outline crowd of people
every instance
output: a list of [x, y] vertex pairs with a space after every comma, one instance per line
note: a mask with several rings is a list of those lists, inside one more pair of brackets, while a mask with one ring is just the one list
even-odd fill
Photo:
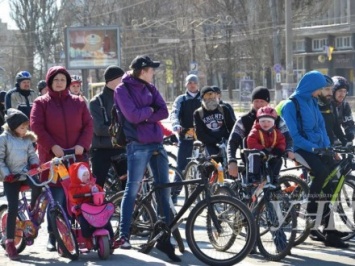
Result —
[[[191, 74], [185, 77], [186, 92], [175, 99], [170, 115], [165, 101], [153, 83], [154, 71], [161, 63], [141, 54], [132, 60], [129, 71], [125, 71], [118, 66], [108, 66], [104, 73], [105, 86], [101, 92], [88, 101], [81, 92], [81, 77], [69, 73], [64, 67], [56, 66], [49, 68], [46, 77], [37, 84], [37, 93], [31, 89], [31, 74], [25, 70], [17, 73], [15, 88], [7, 92], [0, 92], [0, 121], [4, 127], [0, 139], [0, 178], [4, 183], [4, 188], [9, 207], [5, 242], [6, 252], [10, 259], [16, 259], [18, 255], [14, 243], [15, 222], [19, 187], [16, 177], [24, 169], [30, 169], [50, 160], [55, 157], [61, 157], [68, 152], [74, 152], [80, 164], [92, 169], [92, 175], [96, 177], [96, 186], [102, 190], [110, 167], [112, 157], [125, 153], [127, 157], [127, 180], [121, 207], [119, 239], [112, 241], [112, 246], [129, 250], [130, 225], [135, 201], [146, 166], [150, 164], [156, 183], [168, 183], [168, 157], [163, 145], [163, 134], [175, 134], [178, 138], [177, 169], [183, 172], [192, 153], [194, 140], [199, 140], [205, 145], [207, 154], [218, 154], [218, 144], [224, 141], [227, 147], [228, 172], [231, 177], [238, 178], [237, 150], [246, 148], [259, 150], [258, 155], [252, 154], [243, 160], [249, 160], [248, 176], [250, 182], [259, 182], [260, 156], [274, 154], [277, 158], [270, 164], [277, 175], [281, 168], [281, 155], [293, 160], [298, 153], [309, 164], [315, 177], [310, 188], [311, 195], [307, 210], [313, 220], [317, 210], [317, 201], [325, 199], [319, 197], [322, 186], [336, 158], [313, 154], [313, 148], [329, 147], [337, 141], [344, 145], [354, 140], [355, 128], [350, 107], [345, 98], [350, 86], [346, 79], [339, 76], [329, 77], [317, 71], [310, 71], [303, 76], [293, 94], [276, 110], [270, 106], [270, 93], [267, 87], [255, 87], [251, 95], [251, 110], [237, 119], [231, 105], [222, 101], [220, 88], [212, 85], [200, 88], [198, 75]], [[109, 129], [113, 106], [124, 116], [122, 125], [127, 141], [126, 147], [117, 147], [112, 144]], [[165, 189], [159, 194], [160, 214], [168, 224], [170, 220], [169, 202], [170, 196], [175, 204], [182, 188]], [[171, 261], [180, 262], [168, 237], [158, 241], [156, 247], [168, 255]], [[326, 234], [325, 245], [345, 248], [349, 246], [341, 240], [340, 233], [330, 229]], [[60, 182], [51, 183], [51, 191], [55, 200], [65, 207], [66, 199]], [[56, 240], [49, 222], [47, 250], [56, 251]], [[172, 132], [163, 128], [160, 120], [170, 118]], [[38, 195], [38, 189], [33, 188], [31, 207]], [[83, 230], [90, 230], [79, 212]], [[40, 180], [46, 180], [49, 176], [48, 171], [41, 173]], [[74, 178], [79, 185], [82, 174], [76, 173]], [[325, 226], [330, 221], [326, 217]]]

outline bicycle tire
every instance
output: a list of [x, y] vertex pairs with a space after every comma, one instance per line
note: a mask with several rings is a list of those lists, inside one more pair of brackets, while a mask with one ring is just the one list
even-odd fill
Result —
[[173, 153], [169, 151], [167, 151], [167, 153], [169, 164], [175, 167], [177, 166], [177, 156]]
[[98, 236], [97, 239], [98, 250], [97, 250], [99, 258], [103, 260], [105, 260], [109, 257], [110, 253], [110, 244], [108, 236]]
[[[216, 250], [223, 251], [227, 251], [233, 244], [237, 236], [234, 234], [231, 235], [229, 240], [228, 240], [223, 243], [221, 243], [215, 239], [215, 237], [213, 233], [211, 232], [210, 228], [212, 228], [211, 219], [207, 219], [208, 236], [211, 244], [213, 245]], [[222, 195], [231, 197], [234, 193], [233, 192], [229, 187], [225, 186], [220, 186], [214, 191], [214, 195]]]
[[[293, 246], [296, 235], [297, 221], [297, 215], [293, 206], [284, 221], [281, 225], [285, 225], [274, 231], [270, 230], [271, 226], [278, 226], [280, 222], [278, 219], [278, 216], [275, 209], [273, 205], [263, 197], [254, 212], [257, 229], [257, 238], [256, 242], [260, 252], [264, 257], [266, 259], [270, 261], [279, 261], [287, 256]], [[272, 245], [271, 247], [274, 252], [272, 253], [266, 246], [271, 243]], [[275, 199], [280, 200], [281, 195], [273, 194], [276, 196]], [[281, 208], [284, 216], [286, 210], [282, 206]], [[268, 239], [269, 232], [271, 235], [271, 241], [269, 237]], [[292, 223], [290, 227], [288, 225]], [[266, 228], [264, 231], [264, 225]], [[286, 238], [288, 234], [289, 238]]]
[[[340, 192], [338, 198], [337, 202], [338, 200], [337, 212], [341, 219], [348, 229], [353, 230], [352, 228], [355, 228], [355, 212], [353, 208], [353, 204], [355, 204], [355, 176], [349, 175], [345, 177], [345, 180], [343, 186]], [[347, 202], [342, 201], [342, 193], [347, 187], [351, 189], [350, 194], [351, 192], [351, 201], [346, 204]], [[325, 233], [321, 228], [317, 228], [319, 229], [313, 230], [315, 236], [317, 236], [323, 242], [326, 238]], [[340, 238], [344, 241], [350, 240], [351, 239], [355, 236], [355, 232], [351, 231], [346, 235]], [[347, 210], [348, 208], [348, 211], [344, 211], [345, 205], [348, 205]], [[351, 211], [350, 217], [346, 214], [350, 209], [350, 213]]]
[[[157, 220], [156, 214], [152, 206], [149, 204], [143, 203], [145, 204], [138, 205], [141, 196], [137, 196], [136, 203], [132, 216], [131, 226], [130, 231], [130, 243], [133, 248], [141, 252], [145, 253], [149, 253], [153, 247], [153, 246], [147, 244], [154, 236], [154, 226]], [[124, 191], [122, 191], [111, 197], [110, 201], [115, 205], [115, 211], [114, 215], [120, 212]], [[119, 223], [114, 231], [115, 239], [119, 238]], [[136, 208], [139, 206], [139, 209]]]
[[0, 183], [0, 197], [6, 196], [5, 195], [4, 191], [4, 187], [3, 184], [5, 183], [1, 182]]
[[309, 228], [306, 214], [307, 200], [309, 193], [309, 187], [306, 182], [301, 179], [295, 175], [287, 174], [288, 175], [283, 175], [278, 179], [278, 183], [280, 186], [282, 191], [289, 196], [291, 201], [304, 201], [304, 203], [302, 204], [295, 205], [295, 209], [297, 214], [297, 222], [296, 237], [294, 243], [294, 247], [304, 242], [308, 237], [310, 233], [311, 228]]
[[[1, 244], [4, 250], [6, 248], [4, 242], [6, 238], [5, 234], [6, 230], [6, 226], [7, 220], [6, 222], [7, 216], [7, 211], [8, 205], [4, 204], [0, 206], [0, 240], [3, 240]], [[21, 230], [16, 230], [15, 233], [15, 246], [18, 254], [19, 254], [25, 249], [27, 245], [25, 240], [23, 236], [23, 231]], [[23, 220], [18, 215], [17, 220]]]
[[[182, 173], [177, 169], [178, 168], [169, 164], [169, 182], [174, 184], [175, 176], [178, 176], [177, 179], [183, 181], [184, 179], [184, 177]], [[187, 189], [187, 185], [186, 187], [185, 185], [181, 187], [181, 190], [179, 194], [180, 196], [181, 192], [181, 191], [185, 191], [182, 193], [184, 193], [182, 197], [183, 201], [182, 203], [181, 201], [181, 197], [178, 199], [180, 199], [178, 202], [179, 205], [184, 205], [186, 198], [186, 193], [188, 193]], [[174, 188], [178, 188], [176, 187], [172, 187], [172, 191]]]
[[180, 232], [178, 228], [176, 228], [176, 229], [172, 231], [172, 235], [175, 240], [177, 244], [178, 250], [179, 248], [180, 253], [184, 253], [185, 251], [185, 246]]
[[[201, 174], [198, 169], [199, 162], [198, 164], [198, 162], [193, 160], [194, 161], [190, 161], [185, 168], [184, 175], [184, 180], [190, 180], [199, 179], [201, 178]], [[198, 185], [194, 184], [190, 184], [188, 185], [184, 185], [185, 189], [185, 201], [187, 200], [196, 187]], [[204, 192], [202, 192], [197, 198], [195, 201], [197, 202], [195, 203], [194, 203], [189, 207], [190, 211], [195, 205], [197, 203], [203, 200], [204, 198]]]
[[[208, 227], [204, 226], [207, 221], [209, 216], [207, 216], [208, 208], [208, 203], [206, 199], [198, 203], [189, 214], [186, 225], [186, 240], [193, 254], [201, 261], [209, 265], [213, 265], [226, 266], [233, 265], [241, 261], [247, 256], [254, 246], [256, 238], [256, 228], [253, 216], [248, 208], [241, 202], [235, 198], [222, 195], [210, 197], [210, 202], [211, 206], [216, 213], [218, 221], [225, 224], [223, 234], [229, 234], [228, 238], [234, 234], [237, 236], [231, 248], [226, 252], [215, 250], [213, 246], [205, 243], [209, 243], [208, 232], [202, 230]], [[242, 235], [242, 231], [245, 230], [245, 235]], [[210, 228], [209, 231], [214, 230], [214, 228]], [[229, 228], [231, 224], [234, 228]], [[230, 232], [226, 232], [228, 228]]]
[[79, 250], [77, 241], [75, 236], [71, 228], [71, 225], [67, 223], [65, 218], [66, 216], [65, 212], [58, 206], [53, 206], [49, 212], [49, 216], [52, 227], [53, 232], [56, 238], [58, 246], [58, 251], [59, 249], [64, 256], [72, 260], [77, 260], [79, 256]]
[[[347, 199], [343, 204], [341, 199], [343, 194], [341, 193], [339, 194], [338, 201], [339, 202], [338, 211], [340, 217], [344, 223], [348, 228], [354, 230], [350, 232], [349, 231], [347, 236], [342, 237], [342, 240], [345, 241], [352, 239], [355, 235], [355, 230], [354, 232], [355, 224], [355, 210], [353, 206], [354, 203], [355, 205], [355, 176], [349, 175], [347, 175], [342, 189], [341, 192], [342, 192], [346, 191], [346, 187], [350, 187], [351, 198], [349, 203]], [[349, 212], [353, 213], [350, 213], [350, 217], [345, 214]]]

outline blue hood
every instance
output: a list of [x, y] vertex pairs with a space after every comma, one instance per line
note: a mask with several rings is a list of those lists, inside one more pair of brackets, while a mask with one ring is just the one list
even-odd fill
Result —
[[315, 91], [324, 87], [327, 85], [326, 80], [324, 76], [321, 72], [317, 71], [310, 71], [305, 74], [300, 81], [297, 86], [295, 92], [290, 96], [294, 96], [296, 95], [299, 97], [305, 98], [309, 98], [312, 94]]

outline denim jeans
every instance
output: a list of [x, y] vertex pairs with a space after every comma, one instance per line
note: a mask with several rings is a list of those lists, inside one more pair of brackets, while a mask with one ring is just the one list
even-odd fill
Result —
[[[135, 202], [147, 164], [149, 163], [154, 177], [154, 181], [156, 184], [169, 183], [168, 164], [168, 159], [167, 154], [162, 144], [143, 144], [135, 142], [131, 142], [126, 146], [127, 154], [127, 162], [128, 172], [127, 181], [121, 205], [120, 238], [123, 236], [129, 238], [130, 232], [129, 232]], [[159, 214], [165, 218], [165, 222], [169, 225], [171, 219], [170, 214], [169, 200], [170, 194], [170, 188], [166, 189], [163, 189], [156, 192]]]
[[[65, 194], [63, 189], [60, 185], [60, 187], [50, 187], [50, 188], [54, 201], [59, 203], [63, 208], [66, 214], [68, 215], [67, 212], [67, 204]], [[47, 219], [48, 225], [47, 230], [48, 228], [48, 233], [52, 233], [52, 226], [49, 219], [49, 213], [50, 207], [48, 204], [47, 211]]]
[[[185, 169], [187, 164], [192, 156], [193, 144], [193, 140], [180, 140], [179, 145], [179, 147], [177, 155], [177, 168], [182, 174]], [[182, 189], [182, 185], [181, 187], [173, 187], [172, 190], [172, 196], [175, 197], [179, 195]], [[176, 175], [174, 179], [174, 182], [178, 182], [182, 181], [178, 175]]]

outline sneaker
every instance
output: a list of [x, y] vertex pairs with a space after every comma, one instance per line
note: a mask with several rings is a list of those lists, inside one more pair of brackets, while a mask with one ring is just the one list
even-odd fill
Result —
[[5, 247], [7, 256], [12, 260], [14, 260], [18, 259], [18, 253], [15, 246], [14, 241], [13, 239], [7, 239], [5, 242]]
[[175, 250], [173, 245], [171, 244], [169, 240], [167, 241], [158, 241], [156, 245], [156, 248], [167, 255], [172, 261], [177, 262], [181, 262], [181, 259], [175, 254]]
[[53, 233], [49, 233], [49, 236], [46, 248], [47, 248], [47, 251], [54, 252], [52, 251], [56, 251], [56, 239]]
[[339, 248], [348, 248], [349, 246], [350, 245], [346, 243], [335, 233], [328, 233], [327, 232], [326, 237], [324, 242], [325, 246]]
[[131, 249], [131, 245], [128, 238], [124, 236], [123, 236], [119, 238], [119, 240], [114, 241], [117, 242], [117, 246], [122, 249]]

